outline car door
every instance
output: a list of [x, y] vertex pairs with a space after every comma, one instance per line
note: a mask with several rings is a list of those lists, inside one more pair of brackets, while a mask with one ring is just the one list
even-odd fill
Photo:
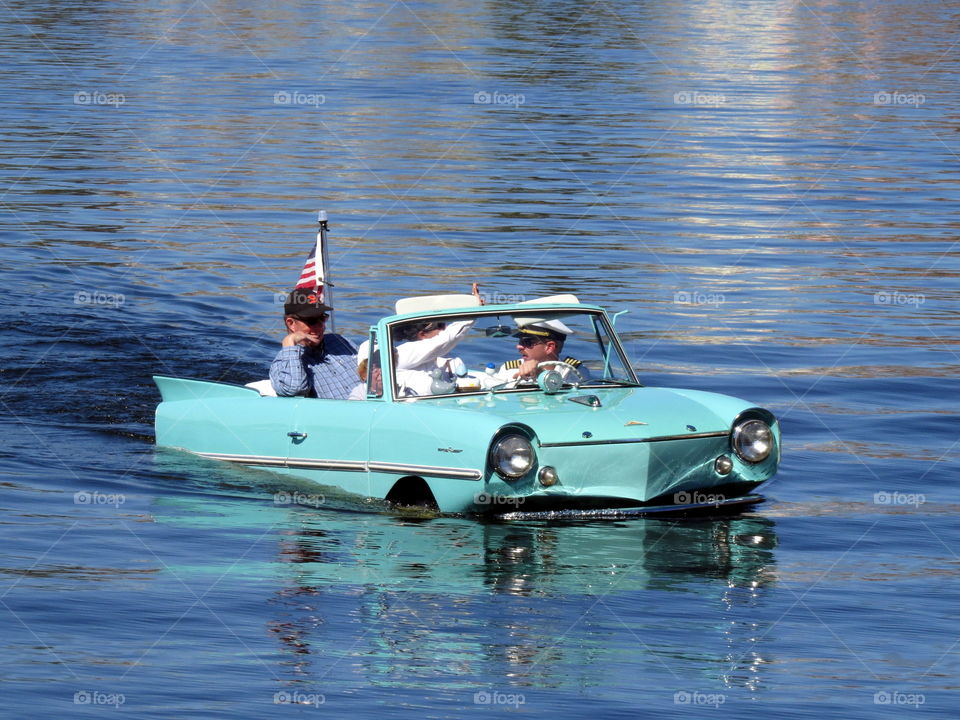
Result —
[[305, 398], [298, 402], [286, 433], [289, 440], [286, 466], [289, 473], [305, 477], [324, 485], [337, 487], [366, 498], [370, 493], [367, 463], [369, 459], [369, 433], [373, 418], [380, 403], [376, 401], [358, 401]]

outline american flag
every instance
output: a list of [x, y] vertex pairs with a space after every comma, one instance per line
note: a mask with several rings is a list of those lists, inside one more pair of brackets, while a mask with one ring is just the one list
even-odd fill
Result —
[[323, 255], [321, 245], [321, 237], [318, 232], [316, 243], [307, 259], [299, 279], [294, 289], [308, 289], [312, 291], [317, 291], [322, 298], [322, 287], [324, 280]]

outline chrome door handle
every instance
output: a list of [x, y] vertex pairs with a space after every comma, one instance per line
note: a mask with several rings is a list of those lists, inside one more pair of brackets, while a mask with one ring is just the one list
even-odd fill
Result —
[[288, 437], [295, 439], [304, 439], [308, 437], [308, 433], [293, 431], [287, 433]]

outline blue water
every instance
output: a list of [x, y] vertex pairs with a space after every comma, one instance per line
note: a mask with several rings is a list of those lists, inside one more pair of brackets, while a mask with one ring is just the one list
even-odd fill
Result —
[[[960, 187], [956, 3], [694, 2], [631, 5], [565, 2], [229, 3], [8, 1], [2, 17], [0, 163], [0, 405], [2, 716], [59, 715], [95, 717], [116, 709], [142, 717], [286, 717], [292, 703], [335, 716], [443, 718], [518, 711], [560, 717], [712, 716], [809, 718], [952, 713], [960, 661], [956, 605], [960, 567], [958, 248]], [[279, 478], [153, 448], [154, 373], [243, 382], [264, 377], [281, 335], [277, 297], [299, 273], [321, 206], [330, 213], [337, 330], [355, 339], [405, 295], [465, 291], [474, 280], [491, 299], [516, 300], [567, 291], [626, 314], [618, 324], [644, 383], [728, 392], [771, 408], [784, 426], [783, 464], [762, 505], [748, 513], [720, 519], [494, 523], [394, 516], [346, 497], [317, 508], [274, 505]]]

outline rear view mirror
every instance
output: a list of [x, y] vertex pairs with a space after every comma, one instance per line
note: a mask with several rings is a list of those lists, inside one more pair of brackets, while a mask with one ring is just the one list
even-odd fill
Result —
[[491, 337], [498, 338], [511, 336], [515, 329], [511, 326], [501, 324], [488, 327], [485, 330], [486, 336]]

